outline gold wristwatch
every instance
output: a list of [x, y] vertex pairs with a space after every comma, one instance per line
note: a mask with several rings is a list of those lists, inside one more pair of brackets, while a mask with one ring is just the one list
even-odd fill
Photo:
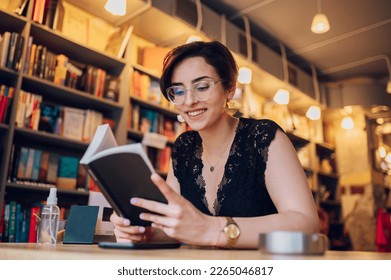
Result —
[[230, 217], [226, 217], [227, 222], [223, 230], [224, 234], [226, 238], [226, 243], [225, 247], [228, 248], [233, 248], [237, 241], [240, 235], [240, 230], [238, 226], [234, 220]]

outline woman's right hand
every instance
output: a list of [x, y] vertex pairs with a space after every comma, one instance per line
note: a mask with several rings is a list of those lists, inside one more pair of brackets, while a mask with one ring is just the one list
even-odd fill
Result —
[[114, 233], [116, 237], [117, 242], [140, 242], [149, 240], [148, 235], [148, 231], [145, 227], [137, 226], [132, 226], [130, 221], [127, 219], [120, 217], [115, 213], [113, 213], [110, 218], [110, 220], [114, 225]]

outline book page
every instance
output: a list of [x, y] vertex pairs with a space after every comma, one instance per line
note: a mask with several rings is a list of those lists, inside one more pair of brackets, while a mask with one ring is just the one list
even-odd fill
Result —
[[117, 147], [118, 145], [109, 125], [110, 124], [104, 124], [99, 126], [98, 126], [93, 137], [91, 142], [81, 160], [80, 161], [81, 164], [87, 164], [92, 156], [100, 152], [110, 148]]

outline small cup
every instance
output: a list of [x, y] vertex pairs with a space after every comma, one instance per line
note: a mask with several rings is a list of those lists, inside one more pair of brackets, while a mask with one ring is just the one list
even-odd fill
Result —
[[59, 222], [57, 236], [57, 243], [62, 243], [64, 238], [66, 228], [67, 220], [60, 220]]

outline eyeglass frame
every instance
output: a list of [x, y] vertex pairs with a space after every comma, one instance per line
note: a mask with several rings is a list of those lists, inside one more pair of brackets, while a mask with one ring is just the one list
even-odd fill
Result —
[[176, 105], [182, 105], [184, 104], [186, 100], [186, 95], [182, 103], [175, 103], [171, 98], [171, 96], [169, 92], [172, 88], [177, 87], [182, 87], [184, 91], [184, 96], [187, 92], [191, 91], [192, 97], [196, 99], [198, 101], [205, 101], [209, 99], [211, 95], [211, 94], [205, 99], [199, 99], [197, 95], [193, 92], [198, 90], [193, 86], [196, 84], [202, 82], [207, 82], [211, 88], [207, 89], [210, 90], [217, 84], [225, 81], [221, 79], [215, 80], [210, 77], [204, 77], [204, 78], [200, 80], [193, 83], [192, 84], [190, 88], [187, 88], [183, 85], [174, 85], [167, 88], [166, 91], [167, 97], [170, 102]]

